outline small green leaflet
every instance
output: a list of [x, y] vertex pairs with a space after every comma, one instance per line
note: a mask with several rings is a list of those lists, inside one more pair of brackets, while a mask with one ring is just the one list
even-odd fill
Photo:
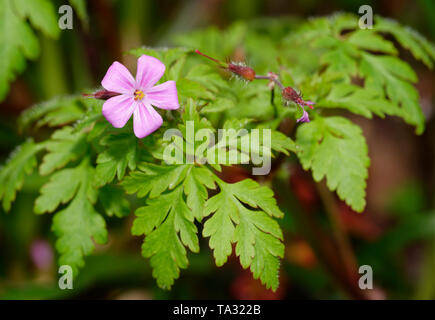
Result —
[[37, 128], [46, 125], [53, 128], [58, 126], [72, 123], [82, 118], [85, 114], [85, 107], [82, 102], [84, 99], [77, 95], [70, 96], [60, 96], [43, 103], [37, 104], [26, 110], [21, 114], [18, 120], [19, 130], [23, 130], [35, 123]]
[[214, 214], [204, 223], [203, 235], [210, 238], [209, 244], [213, 251], [217, 266], [222, 266], [232, 252], [232, 243], [236, 243], [236, 253], [240, 258], [240, 262], [244, 269], [250, 267], [255, 279], [259, 278], [266, 287], [276, 290], [279, 284], [278, 274], [279, 270], [279, 260], [284, 254], [284, 246], [281, 241], [283, 237], [282, 232], [278, 224], [272, 217], [282, 217], [282, 213], [277, 206], [271, 190], [266, 187], [261, 187], [250, 178], [234, 184], [229, 184], [217, 179], [220, 190], [218, 194], [207, 200], [205, 208], [205, 215]]
[[378, 32], [391, 33], [397, 40], [401, 46], [409, 50], [413, 55], [416, 59], [421, 61], [427, 66], [432, 69], [435, 59], [435, 45], [431, 43], [419, 33], [409, 27], [403, 26], [393, 20], [376, 16], [375, 19], [375, 30]]
[[144, 197], [149, 194], [149, 198], [155, 198], [168, 189], [170, 190], [174, 188], [182, 181], [183, 181], [190, 165], [158, 165], [147, 163], [139, 163], [136, 171], [131, 172], [129, 176], [125, 177], [121, 184], [128, 194], [137, 193], [137, 197]]
[[316, 107], [331, 108], [337, 108], [337, 107], [346, 109], [356, 114], [371, 118], [373, 113], [383, 118], [386, 115], [395, 115], [400, 116], [402, 112], [398, 105], [391, 102], [385, 99], [382, 93], [371, 88], [363, 88], [350, 84], [342, 83], [334, 85], [326, 98], [316, 103]]
[[58, 237], [56, 244], [56, 249], [60, 254], [59, 265], [70, 265], [73, 269], [75, 276], [79, 268], [84, 266], [84, 256], [91, 254], [95, 248], [94, 241], [99, 244], [104, 244], [107, 240], [107, 232], [104, 219], [94, 208], [93, 205], [97, 199], [98, 190], [93, 187], [93, 178], [95, 174], [95, 170], [90, 164], [88, 158], [85, 158], [77, 167], [64, 169], [53, 174], [49, 181], [41, 190], [41, 194], [37, 199], [35, 203], [35, 209], [36, 213], [50, 212], [54, 211], [60, 204], [65, 204], [69, 202], [68, 206], [55, 214], [53, 221], [52, 229]]
[[124, 177], [127, 168], [135, 170], [138, 156], [138, 139], [130, 133], [121, 133], [119, 134], [105, 135], [99, 143], [107, 149], [98, 155], [96, 171], [96, 183], [98, 186], [102, 186], [113, 181], [115, 175], [119, 181]]
[[366, 180], [368, 176], [368, 168], [370, 161], [368, 154], [368, 149], [361, 129], [350, 121], [341, 117], [330, 117], [328, 118], [317, 118], [309, 123], [305, 123], [298, 128], [296, 143], [301, 146], [302, 150], [298, 155], [304, 169], [307, 170], [311, 168], [314, 180], [318, 182], [326, 177], [327, 185], [330, 190], [337, 191], [338, 196], [343, 200], [357, 212], [362, 212], [365, 206], [365, 196]]
[[28, 23], [25, 21], [28, 16], [33, 26], [42, 30], [47, 36], [56, 37], [60, 31], [57, 24], [56, 14], [52, 3], [48, 0], [37, 0], [33, 1], [17, 0], [0, 0], [0, 41], [1, 45], [0, 54], [0, 102], [5, 98], [9, 90], [9, 83], [14, 80], [17, 74], [23, 72], [26, 66], [26, 59], [36, 59], [40, 51], [38, 40]]
[[32, 173], [37, 164], [36, 154], [43, 149], [44, 144], [36, 144], [31, 139], [15, 149], [11, 154], [6, 164], [2, 167], [0, 167], [0, 199], [2, 199], [2, 206], [5, 211], [9, 211], [12, 203], [15, 199], [17, 190], [20, 190], [24, 182], [25, 176]]
[[183, 188], [179, 186], [167, 193], [162, 194], [157, 198], [148, 200], [146, 206], [139, 208], [136, 212], [137, 217], [134, 222], [132, 229], [133, 235], [146, 235], [142, 248], [142, 253], [144, 257], [149, 258], [153, 269], [153, 277], [157, 278], [157, 283], [161, 288], [170, 289], [173, 284], [175, 279], [179, 277], [180, 268], [186, 268], [188, 265], [187, 253], [185, 247], [187, 247], [193, 252], [199, 252], [199, 247], [197, 233], [197, 228], [193, 222], [194, 218], [192, 212], [188, 207], [183, 198]]
[[417, 81], [417, 76], [410, 66], [406, 63], [395, 57], [387, 56], [380, 56], [364, 53], [362, 59], [360, 66], [360, 72], [365, 78], [365, 87], [372, 89], [382, 93], [385, 87], [385, 95], [392, 101], [400, 106], [400, 116], [408, 123], [416, 126], [416, 133], [420, 134], [424, 131], [425, 119], [419, 103], [419, 96], [417, 91], [412, 84]]
[[111, 185], [107, 185], [99, 189], [99, 194], [98, 192], [99, 199], [104, 208], [105, 211], [108, 216], [115, 216], [119, 218], [125, 217], [130, 214], [130, 203], [125, 196], [123, 189], [117, 186]]
[[204, 209], [205, 203], [208, 198], [208, 193], [207, 189], [215, 189], [215, 184], [213, 175], [211, 171], [203, 167], [191, 166], [190, 170], [187, 172], [186, 177], [183, 183], [184, 188], [184, 192], [186, 195], [186, 202], [188, 206], [192, 211], [194, 217], [200, 222], [204, 216]]
[[58, 25], [58, 18], [56, 14], [56, 9], [52, 1], [48, 0], [34, 0], [30, 1], [24, 0], [13, 0], [13, 10], [19, 14], [20, 18], [24, 20], [28, 18], [33, 26], [42, 31], [46, 35], [52, 38], [57, 38], [60, 33], [60, 29]]
[[385, 39], [374, 31], [369, 29], [361, 30], [363, 29], [358, 29], [350, 34], [347, 41], [355, 46], [365, 50], [385, 53], [393, 55], [397, 55], [397, 50], [394, 46], [393, 43]]
[[39, 169], [40, 173], [44, 175], [48, 174], [57, 169], [64, 167], [69, 162], [77, 159], [86, 152], [88, 146], [86, 142], [86, 135], [79, 132], [72, 132], [75, 130], [71, 127], [65, 127], [56, 131], [55, 131], [50, 140], [45, 143], [45, 146], [48, 152], [44, 157]]
[[343, 41], [332, 36], [326, 36], [318, 39], [314, 41], [313, 45], [317, 48], [322, 48], [326, 50], [325, 54], [322, 56], [321, 63], [327, 65], [327, 72], [330, 73], [343, 74], [348, 81], [351, 76], [357, 75], [357, 64], [356, 57], [358, 56], [358, 52], [357, 48], [353, 45], [345, 41]]

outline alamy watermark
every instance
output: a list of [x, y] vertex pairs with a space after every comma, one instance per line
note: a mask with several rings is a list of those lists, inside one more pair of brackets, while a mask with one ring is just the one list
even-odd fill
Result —
[[252, 170], [252, 175], [266, 175], [270, 172], [271, 166], [271, 130], [266, 128], [262, 129], [237, 129], [230, 128], [218, 129], [218, 138], [215, 140], [215, 134], [211, 128], [202, 128], [196, 131], [194, 121], [186, 121], [185, 132], [184, 139], [182, 132], [177, 129], [169, 129], [164, 134], [163, 140], [170, 142], [165, 148], [163, 154], [163, 159], [166, 164], [211, 164], [227, 165], [240, 164], [251, 164], [255, 166]]
[[63, 275], [59, 278], [58, 285], [61, 290], [69, 289], [73, 289], [73, 270], [71, 266], [67, 265], [61, 265], [59, 268], [58, 273]]
[[372, 29], [373, 27], [373, 10], [371, 6], [369, 5], [362, 5], [361, 7], [360, 5], [358, 12], [359, 14], [363, 14], [360, 18], [358, 24], [360, 29]]
[[58, 13], [61, 14], [61, 15], [58, 21], [58, 25], [61, 30], [64, 30], [69, 29], [69, 30], [73, 29], [73, 8], [69, 5], [63, 5], [59, 7]]
[[362, 275], [359, 279], [358, 283], [359, 287], [361, 290], [365, 290], [369, 289], [369, 290], [373, 289], [373, 271], [371, 266], [369, 265], [362, 265], [361, 267], [360, 265], [358, 272]]

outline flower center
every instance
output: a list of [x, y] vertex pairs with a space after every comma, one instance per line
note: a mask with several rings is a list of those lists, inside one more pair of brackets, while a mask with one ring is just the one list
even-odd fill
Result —
[[135, 101], [139, 101], [143, 99], [145, 96], [144, 92], [140, 90], [135, 90], [134, 95], [134, 99]]

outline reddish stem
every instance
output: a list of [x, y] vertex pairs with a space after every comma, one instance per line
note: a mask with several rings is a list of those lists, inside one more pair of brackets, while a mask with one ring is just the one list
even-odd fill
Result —
[[205, 54], [201, 52], [197, 49], [196, 48], [195, 53], [196, 53], [204, 57], [213, 61], [218, 64], [222, 67], [227, 68], [228, 66], [224, 63]]

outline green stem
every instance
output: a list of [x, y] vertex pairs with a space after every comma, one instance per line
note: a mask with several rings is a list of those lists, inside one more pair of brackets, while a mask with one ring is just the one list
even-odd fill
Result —
[[356, 271], [357, 264], [356, 259], [353, 253], [349, 240], [341, 222], [339, 210], [336, 203], [332, 193], [327, 188], [324, 182], [320, 183], [317, 183], [316, 186], [325, 208], [326, 212], [331, 223], [333, 234], [336, 242], [339, 249], [339, 253], [344, 263], [349, 276], [353, 275]]

